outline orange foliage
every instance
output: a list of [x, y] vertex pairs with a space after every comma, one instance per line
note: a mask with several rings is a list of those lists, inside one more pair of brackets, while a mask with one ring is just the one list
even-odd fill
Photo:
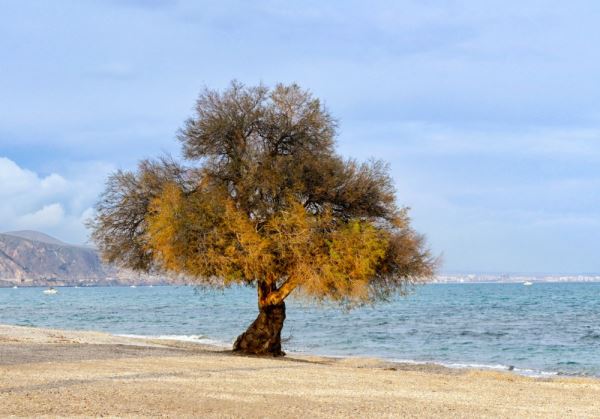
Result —
[[250, 88], [234, 83], [225, 93], [206, 90], [198, 101], [195, 117], [188, 120], [179, 137], [186, 157], [200, 162], [199, 166], [183, 167], [171, 161], [143, 162], [138, 173], [119, 172], [111, 177], [108, 188], [97, 208], [98, 214], [92, 225], [97, 243], [109, 261], [144, 270], [160, 269], [194, 278], [201, 283], [217, 277], [225, 283], [257, 284], [265, 292], [260, 304], [280, 304], [294, 289], [317, 300], [329, 299], [348, 305], [370, 302], [386, 297], [432, 275], [435, 264], [424, 245], [423, 238], [411, 230], [406, 208], [397, 208], [393, 184], [386, 165], [378, 160], [363, 164], [340, 158], [333, 149], [336, 123], [316, 99], [295, 85], [279, 85], [273, 91], [261, 86]]

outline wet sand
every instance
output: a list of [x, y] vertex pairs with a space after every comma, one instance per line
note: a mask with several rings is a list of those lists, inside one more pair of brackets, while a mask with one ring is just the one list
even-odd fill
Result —
[[457, 370], [431, 365], [394, 364], [373, 359], [336, 359], [295, 355], [276, 359], [237, 356], [218, 348], [188, 343], [127, 338], [92, 332], [74, 332], [0, 325], [0, 416], [86, 416], [249, 417], [520, 417], [591, 417], [600, 417], [600, 380], [580, 378], [535, 379], [508, 373], [471, 370]]

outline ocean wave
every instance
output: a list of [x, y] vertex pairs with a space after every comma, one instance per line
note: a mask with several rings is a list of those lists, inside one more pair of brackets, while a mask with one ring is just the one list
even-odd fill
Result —
[[[383, 360], [401, 364], [422, 365], [431, 364], [453, 369], [471, 369], [482, 370], [503, 371], [534, 378], [545, 378], [564, 375], [580, 375], [553, 371], [547, 371], [528, 368], [521, 368], [510, 365], [498, 364], [470, 363], [453, 362], [429, 360], [428, 361], [409, 359], [403, 359], [382, 357]], [[231, 348], [233, 342], [227, 342], [210, 338], [203, 335], [148, 335], [126, 334], [116, 334], [116, 336], [142, 339], [161, 340], [170, 340], [195, 343], [209, 345], [221, 348]], [[368, 356], [364, 354], [357, 356], [334, 354], [313, 353], [312, 351], [301, 350], [295, 349], [289, 353], [319, 355], [334, 358], [350, 358]], [[558, 364], [571, 364], [572, 362]]]
[[226, 348], [230, 348], [232, 344], [222, 341], [213, 339], [203, 335], [147, 335], [125, 334], [116, 334], [115, 336], [125, 337], [132, 338], [140, 339], [161, 340], [170, 340], [203, 344]]
[[482, 337], [488, 337], [499, 338], [509, 335], [507, 334], [509, 333], [500, 331], [496, 332], [487, 331], [483, 332], [477, 332], [469, 330], [464, 330], [459, 333], [459, 336]]
[[406, 359], [391, 359], [390, 361], [397, 363], [404, 364], [422, 365], [431, 364], [453, 369], [471, 369], [484, 370], [505, 371], [525, 376], [539, 378], [555, 376], [561, 375], [559, 372], [538, 370], [525, 368], [518, 368], [510, 365], [498, 364], [466, 363], [431, 361], [422, 361]]
[[585, 334], [585, 335], [581, 337], [581, 340], [590, 340], [594, 341], [596, 340], [600, 340], [600, 333], [598, 332], [594, 332], [590, 331]]

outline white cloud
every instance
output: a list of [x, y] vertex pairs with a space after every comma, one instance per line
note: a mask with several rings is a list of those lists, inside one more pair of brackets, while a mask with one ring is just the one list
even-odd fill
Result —
[[61, 204], [57, 203], [46, 205], [44, 205], [41, 209], [31, 213], [20, 216], [17, 220], [17, 225], [24, 229], [42, 229], [50, 227], [54, 227], [60, 224], [64, 220], [65, 212]]
[[21, 193], [31, 188], [38, 180], [36, 174], [30, 171], [22, 169], [12, 161], [6, 158], [0, 158], [0, 198], [6, 198], [17, 193]]
[[65, 190], [68, 184], [66, 180], [61, 176], [56, 174], [52, 174], [41, 180], [40, 185], [42, 189], [51, 193], [59, 191]]
[[88, 234], [83, 223], [93, 214], [92, 206], [102, 188], [106, 173], [113, 169], [109, 165], [99, 164], [77, 165], [69, 171], [67, 176], [56, 173], [44, 175], [23, 168], [8, 158], [0, 157], [0, 232], [15, 230], [38, 230], [56, 237], [67, 242], [82, 243], [87, 241]]

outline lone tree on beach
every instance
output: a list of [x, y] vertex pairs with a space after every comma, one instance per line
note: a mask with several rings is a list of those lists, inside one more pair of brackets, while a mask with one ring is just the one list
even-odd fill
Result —
[[432, 276], [435, 263], [425, 246], [423, 238], [411, 229], [406, 208], [397, 207], [393, 184], [386, 165], [378, 160], [364, 163], [344, 159], [334, 151], [336, 122], [316, 98], [296, 85], [277, 85], [273, 90], [264, 86], [248, 87], [234, 81], [226, 91], [204, 90], [198, 99], [193, 117], [186, 121], [178, 136], [187, 164], [183, 165], [169, 158], [141, 161], [137, 172], [119, 171], [111, 175], [91, 222], [92, 236], [107, 261], [138, 270], [181, 274], [201, 284], [214, 286], [240, 284], [255, 286], [258, 292], [258, 317], [235, 342], [234, 351], [251, 354], [281, 356], [281, 332], [285, 317], [285, 299], [293, 292], [321, 301], [330, 300], [349, 307], [384, 299], [395, 293], [404, 293], [411, 285]]

